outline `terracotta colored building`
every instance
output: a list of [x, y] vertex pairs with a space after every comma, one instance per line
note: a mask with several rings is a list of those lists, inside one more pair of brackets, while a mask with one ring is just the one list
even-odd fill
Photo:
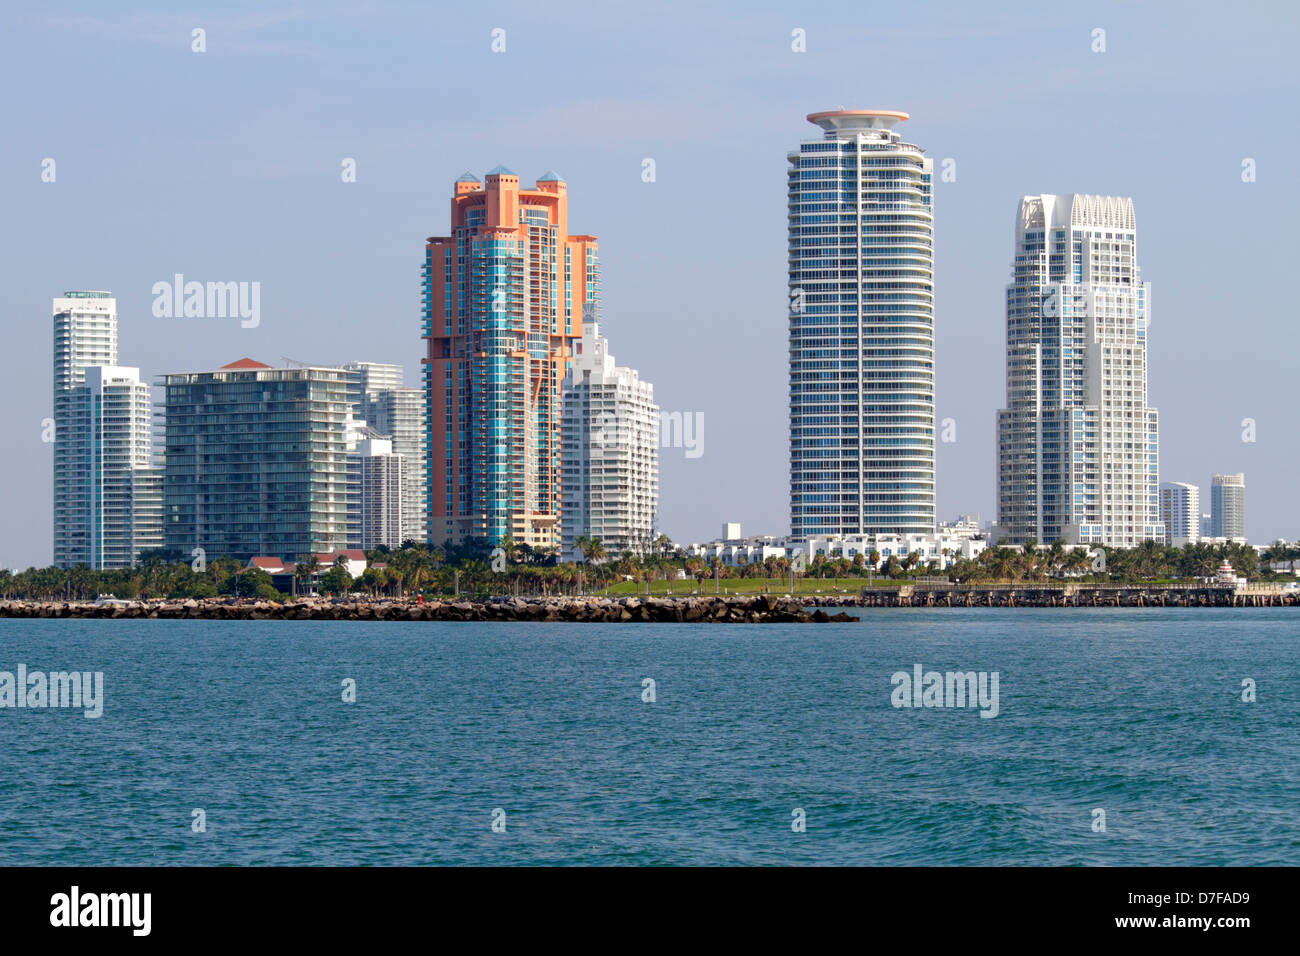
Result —
[[561, 385], [582, 332], [584, 312], [593, 316], [598, 295], [597, 239], [568, 233], [566, 183], [554, 173], [544, 174], [532, 189], [521, 189], [517, 174], [499, 165], [481, 181], [467, 172], [453, 185], [450, 236], [428, 238], [423, 276], [424, 337], [429, 345], [423, 374], [429, 414], [428, 512], [430, 540], [436, 544], [484, 539], [494, 544], [508, 533], [517, 545], [550, 548], [559, 546]]

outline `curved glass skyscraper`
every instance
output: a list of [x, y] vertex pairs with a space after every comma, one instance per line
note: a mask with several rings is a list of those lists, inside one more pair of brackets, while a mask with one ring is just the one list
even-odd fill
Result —
[[791, 534], [796, 537], [878, 534], [933, 533], [935, 526], [935, 467], [932, 163], [917, 146], [902, 142], [894, 126], [909, 114], [883, 110], [839, 110], [808, 115], [825, 133], [788, 154], [789, 313]]

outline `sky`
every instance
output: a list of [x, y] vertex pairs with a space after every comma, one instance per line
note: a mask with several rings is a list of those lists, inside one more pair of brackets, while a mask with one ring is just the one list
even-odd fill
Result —
[[[571, 231], [600, 238], [602, 330], [615, 357], [653, 383], [662, 412], [703, 417], [702, 453], [662, 449], [660, 529], [680, 543], [713, 539], [724, 521], [740, 521], [745, 535], [788, 533], [786, 153], [821, 133], [804, 118], [816, 110], [875, 107], [909, 112], [899, 132], [957, 175], [935, 185], [936, 418], [953, 418], [956, 440], [937, 445], [939, 518], [971, 512], [994, 518], [995, 414], [1004, 401], [1004, 304], [1018, 203], [1025, 194], [1087, 192], [1134, 198], [1142, 279], [1152, 284], [1148, 399], [1160, 412], [1160, 478], [1200, 484], [1205, 512], [1211, 473], [1246, 473], [1248, 535], [1253, 542], [1300, 538], [1295, 489], [1300, 450], [1290, 399], [1300, 343], [1291, 273], [1300, 245], [1298, 5], [1287, 3], [1096, 3], [1063, 5], [1000, 3], [996, 12], [965, 3], [413, 3], [6, 3], [0, 21], [0, 317], [0, 396], [10, 426], [0, 432], [0, 567], [50, 563], [52, 445], [42, 442], [42, 421], [52, 414], [51, 299], [70, 289], [111, 289], [119, 306], [119, 360], [154, 381], [163, 373], [218, 367], [245, 355], [269, 363], [400, 362], [408, 385], [420, 384], [420, 273], [425, 237], [447, 233], [453, 180], [505, 163], [528, 185], [552, 168], [568, 181]], [[189, 280], [260, 282], [261, 320], [155, 318], [152, 287], [179, 272]]]

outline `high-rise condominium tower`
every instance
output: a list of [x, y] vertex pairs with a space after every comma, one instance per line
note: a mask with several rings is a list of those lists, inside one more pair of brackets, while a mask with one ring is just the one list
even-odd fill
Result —
[[161, 477], [152, 460], [152, 406], [149, 386], [140, 382], [138, 369], [117, 367], [116, 302], [109, 292], [77, 291], [53, 300], [54, 388], [54, 564], [63, 568], [84, 564], [97, 569], [132, 567], [140, 552], [161, 547]]
[[1200, 507], [1198, 486], [1181, 482], [1161, 482], [1160, 487], [1160, 517], [1166, 529], [1165, 543], [1175, 546], [1197, 543], [1200, 539]]
[[405, 461], [402, 455], [394, 454], [391, 440], [375, 437], [367, 437], [359, 441], [353, 457], [358, 461], [358, 525], [355, 539], [356, 547], [367, 550], [385, 546], [397, 549], [402, 543], [403, 520], [402, 475]]
[[393, 454], [402, 456], [402, 529], [398, 538], [398, 543], [411, 540], [421, 544], [429, 540], [426, 476], [428, 453], [426, 415], [426, 395], [422, 389], [402, 387], [402, 368], [397, 365], [357, 361], [342, 365], [349, 378], [349, 394], [355, 418], [364, 422], [380, 436], [391, 440]]
[[903, 142], [893, 127], [909, 114], [882, 110], [840, 110], [807, 116], [825, 132], [788, 155], [788, 207], [791, 531], [794, 538], [881, 533], [933, 533], [935, 526], [935, 469], [932, 163], [917, 146]]
[[596, 302], [598, 282], [597, 242], [593, 236], [570, 234], [567, 219], [567, 186], [554, 172], [543, 176], [533, 189], [521, 190], [517, 174], [499, 165], [481, 181], [467, 173], [455, 182], [449, 236], [428, 239], [424, 272], [424, 336], [429, 342], [424, 378], [429, 410], [429, 501], [431, 538], [435, 543], [480, 540], [495, 543], [508, 533], [516, 544], [547, 548], [560, 545], [560, 387], [582, 327], [584, 303]]
[[1245, 490], [1244, 473], [1228, 475], [1213, 475], [1211, 490], [1211, 518], [1210, 537], [1216, 537], [1245, 539]]
[[347, 448], [350, 413], [346, 373], [339, 368], [274, 368], [246, 358], [214, 371], [165, 375], [166, 443], [164, 495], [164, 545], [188, 554], [201, 547], [209, 558], [226, 555], [243, 559], [259, 555], [294, 558], [348, 547], [349, 489]]
[[428, 541], [426, 485], [426, 472], [428, 453], [424, 392], [417, 388], [383, 388], [376, 392], [371, 402], [371, 427], [391, 440], [393, 454], [402, 456], [402, 527], [399, 543], [412, 540], [420, 544]]
[[637, 370], [617, 366], [595, 320], [587, 322], [568, 376], [563, 383], [563, 476], [562, 559], [568, 562], [584, 558], [576, 547], [577, 538], [599, 539], [608, 557], [617, 558], [626, 552], [645, 555], [651, 550], [658, 499], [659, 410], [653, 399], [653, 385], [640, 379]]
[[1157, 411], [1147, 406], [1147, 331], [1150, 314], [1149, 287], [1142, 282], [1136, 255], [1136, 225], [1132, 199], [1077, 194], [1027, 196], [1021, 201], [1016, 224], [1015, 259], [1006, 304], [1006, 407], [998, 412], [998, 524], [1004, 540], [1083, 543], [1132, 548], [1146, 540], [1164, 541], [1165, 531], [1159, 516]]

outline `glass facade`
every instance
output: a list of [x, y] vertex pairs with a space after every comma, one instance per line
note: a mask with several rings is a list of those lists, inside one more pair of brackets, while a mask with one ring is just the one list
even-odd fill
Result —
[[791, 534], [797, 538], [876, 534], [933, 533], [935, 526], [935, 459], [932, 165], [918, 147], [903, 142], [892, 127], [907, 115], [886, 111], [837, 111], [808, 117], [825, 130], [824, 138], [805, 142], [788, 157], [790, 470]]
[[165, 375], [166, 457], [163, 501], [165, 545], [188, 553], [200, 546], [209, 558], [226, 555], [244, 559], [257, 555], [296, 558], [348, 547], [348, 489], [347, 431], [350, 414], [347, 373], [340, 369], [320, 368], [273, 369], [262, 366]]

